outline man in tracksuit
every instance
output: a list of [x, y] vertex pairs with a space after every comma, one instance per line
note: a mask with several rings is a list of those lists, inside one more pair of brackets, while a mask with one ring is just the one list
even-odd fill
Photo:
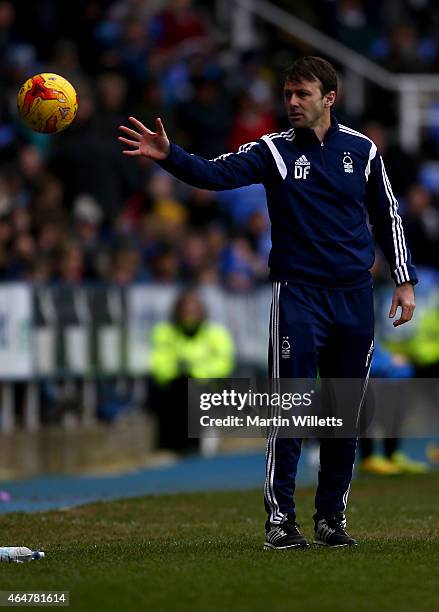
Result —
[[[372, 285], [370, 272], [374, 259], [374, 242], [368, 225], [369, 221], [376, 239], [385, 254], [396, 285], [389, 314], [390, 319], [401, 309], [394, 326], [410, 321], [415, 307], [413, 285], [418, 281], [405, 240], [397, 204], [381, 157], [374, 143], [364, 135], [337, 122], [331, 111], [337, 92], [337, 77], [332, 65], [319, 57], [305, 57], [296, 61], [286, 73], [284, 88], [285, 105], [291, 129], [263, 136], [259, 140], [242, 145], [238, 151], [209, 160], [188, 153], [168, 140], [160, 118], [156, 120], [156, 132], [152, 132], [134, 118], [129, 118], [136, 130], [121, 125], [124, 136], [118, 139], [130, 147], [124, 154], [134, 156], [142, 155], [159, 162], [162, 167], [183, 181], [201, 188], [215, 190], [230, 189], [261, 182], [266, 190], [272, 229], [272, 247], [269, 262], [273, 290], [270, 323], [270, 377], [275, 378], [315, 378], [318, 372], [322, 378], [367, 378], [372, 353], [374, 328]], [[278, 439], [275, 427], [268, 436], [266, 462], [265, 505], [267, 513], [265, 548], [277, 549], [305, 547], [309, 544], [299, 531], [295, 519], [294, 490], [301, 439]], [[315, 543], [333, 546], [355, 545], [356, 541], [346, 533], [345, 513], [355, 457], [356, 439], [331, 439], [321, 439], [319, 479], [315, 502]], [[291, 348], [288, 359], [280, 359], [281, 343], [286, 337]]]

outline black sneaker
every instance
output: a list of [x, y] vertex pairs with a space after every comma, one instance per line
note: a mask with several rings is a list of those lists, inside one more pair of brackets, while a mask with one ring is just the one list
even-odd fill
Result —
[[333, 547], [338, 547], [353, 546], [357, 545], [357, 541], [346, 533], [343, 523], [344, 522], [322, 518], [315, 521], [315, 527], [314, 544]]
[[274, 524], [267, 521], [265, 525], [266, 534], [264, 546], [264, 549], [273, 549], [278, 550], [292, 548], [308, 548], [309, 545], [306, 539], [300, 532], [297, 525], [294, 520], [289, 519], [280, 524]]

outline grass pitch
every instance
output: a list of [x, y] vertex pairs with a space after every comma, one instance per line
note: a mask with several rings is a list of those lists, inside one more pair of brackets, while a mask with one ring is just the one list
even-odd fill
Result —
[[[28, 564], [1, 564], [0, 569], [0, 590], [70, 590], [70, 609], [83, 611], [94, 610], [121, 612], [127, 610], [212, 612], [237, 611], [350, 611], [439, 611], [439, 477], [438, 473], [424, 476], [356, 480], [350, 496], [349, 531], [362, 542], [357, 548], [332, 550], [313, 546], [309, 550], [266, 551], [262, 550], [264, 517], [261, 491], [209, 493], [156, 496], [90, 505], [68, 510], [35, 514], [16, 514], [0, 517], [1, 545], [26, 545], [46, 551], [46, 559]], [[303, 532], [312, 539], [313, 490], [306, 489], [297, 492], [298, 517]]]

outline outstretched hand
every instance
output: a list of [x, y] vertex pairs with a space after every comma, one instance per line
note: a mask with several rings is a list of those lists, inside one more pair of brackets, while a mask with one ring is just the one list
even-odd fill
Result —
[[129, 121], [135, 126], [136, 130], [130, 128], [125, 126], [119, 126], [119, 128], [127, 137], [119, 136], [118, 140], [131, 148], [123, 151], [123, 154], [130, 156], [141, 156], [158, 161], [163, 160], [169, 155], [170, 149], [170, 143], [163, 126], [162, 122], [160, 118], [156, 118], [156, 133], [150, 130], [134, 117], [129, 117]]
[[401, 314], [400, 318], [393, 322], [393, 326], [396, 327], [405, 323], [411, 320], [415, 309], [415, 300], [413, 287], [411, 283], [404, 283], [396, 288], [393, 295], [392, 302], [389, 314], [389, 318], [394, 318], [396, 314], [398, 307], [401, 307]]

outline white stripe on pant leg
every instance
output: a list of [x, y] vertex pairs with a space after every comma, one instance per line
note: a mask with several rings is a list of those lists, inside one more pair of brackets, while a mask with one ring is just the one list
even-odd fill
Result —
[[[346, 511], [348, 500], [351, 484], [353, 475], [353, 471], [355, 463], [355, 453], [354, 456], [354, 461], [352, 465], [352, 467], [351, 478], [347, 489], [343, 496], [343, 513]], [[347, 521], [346, 522], [346, 517], [344, 515], [342, 523], [343, 527], [346, 527]], [[356, 445], [355, 452], [357, 447], [358, 442], [358, 438], [356, 441]]]
[[[281, 518], [277, 502], [270, 486], [270, 482], [273, 458], [273, 429], [270, 428], [267, 441], [267, 462], [265, 486], [265, 491], [267, 502], [271, 509], [270, 521], [281, 520]], [[278, 308], [278, 301], [277, 297], [278, 291], [277, 282], [273, 282], [273, 288], [271, 322], [272, 363], [272, 371], [271, 373], [272, 379], [276, 377], [277, 373], [277, 359], [276, 359], [278, 343], [277, 344], [276, 332], [277, 326], [276, 324]]]
[[[361, 412], [362, 407], [365, 399], [370, 373], [372, 359], [372, 355], [374, 347], [374, 340], [372, 340], [369, 351], [368, 352], [367, 359], [369, 359], [369, 362], [367, 371], [364, 384], [363, 385], [362, 393], [358, 409], [356, 423], [356, 430], [358, 430]], [[367, 367], [367, 360], [366, 365]]]
[[[359, 423], [360, 419], [361, 411], [365, 398], [370, 374], [371, 365], [373, 348], [374, 348], [374, 340], [372, 340], [368, 354], [367, 359], [369, 359], [369, 363], [363, 387], [359, 405], [358, 410], [356, 424], [356, 429], [358, 430]], [[343, 512], [346, 510], [348, 498], [350, 490], [351, 482], [350, 482], [346, 491], [343, 496]], [[354, 457], [354, 462], [352, 466], [352, 470], [351, 481], [355, 462], [355, 454]], [[346, 519], [344, 519], [344, 527], [346, 524]], [[358, 442], [358, 437], [357, 439], [356, 445]]]
[[[267, 463], [265, 485], [265, 495], [267, 502], [271, 509], [270, 518], [270, 522], [281, 521], [283, 517], [279, 511], [279, 508], [270, 484], [272, 465], [274, 460], [273, 453], [273, 429], [270, 428], [267, 441]], [[274, 281], [273, 286], [271, 321], [272, 364], [272, 370], [271, 374], [274, 379], [277, 375], [278, 368], [277, 359], [278, 349], [277, 330], [278, 326], [277, 322], [278, 312], [278, 283]]]
[[[283, 513], [280, 512], [279, 505], [277, 501], [274, 489], [275, 459], [275, 451], [278, 428], [274, 427], [271, 436], [271, 463], [269, 477], [269, 488], [271, 497], [273, 501], [274, 510], [273, 515], [273, 520], [283, 520]], [[277, 281], [275, 293], [274, 324], [275, 349], [273, 362], [274, 368], [274, 380], [277, 381], [279, 377], [279, 306], [280, 290], [281, 284]], [[275, 382], [275, 387], [279, 384]]]
[[[270, 518], [271, 523], [275, 512], [274, 505], [269, 486], [270, 468], [272, 460], [271, 435], [272, 430], [270, 427], [267, 437], [266, 454], [266, 471], [264, 488], [264, 492], [267, 502], [271, 509]], [[275, 364], [274, 366], [275, 358], [275, 321], [276, 299], [276, 282], [273, 282], [272, 289], [271, 315], [270, 318], [270, 331], [271, 353], [271, 378], [275, 377], [274, 376]]]
[[[270, 428], [267, 436], [266, 457], [266, 471], [264, 489], [265, 498], [271, 510], [270, 513], [270, 522], [273, 522], [273, 517], [276, 512], [275, 505], [271, 496], [271, 492], [269, 487], [270, 469], [272, 459], [271, 436], [271, 430]], [[274, 281], [272, 288], [271, 320], [270, 336], [271, 346], [271, 379], [274, 375], [275, 335], [274, 331], [275, 327], [275, 297], [276, 293], [275, 289], [276, 285]]]
[[[274, 372], [275, 337], [274, 336], [275, 298], [275, 292], [276, 282], [273, 282], [272, 287], [272, 296], [270, 318], [270, 332], [271, 354], [271, 368], [270, 377], [273, 378]], [[268, 503], [272, 508], [272, 503], [268, 486], [269, 472], [269, 468], [271, 461], [271, 448], [270, 441], [271, 429], [270, 427], [267, 435], [266, 454], [266, 474], [264, 488], [265, 497]]]
[[343, 512], [346, 510], [349, 493], [350, 491], [351, 483], [350, 483], [347, 490], [343, 496]]
[[[352, 465], [351, 478], [347, 489], [343, 495], [343, 513], [346, 511], [349, 494], [353, 475], [353, 471], [355, 463], [355, 453], [354, 456], [354, 461]], [[345, 516], [343, 517], [342, 526], [346, 527], [347, 522]], [[356, 441], [356, 445], [355, 452], [357, 447], [358, 442], [358, 438]]]
[[[267, 499], [272, 511], [270, 517], [270, 522], [278, 522], [283, 520], [284, 516], [280, 509], [276, 498], [273, 484], [275, 469], [275, 449], [278, 427], [273, 427], [268, 437], [269, 459], [267, 465], [267, 473], [266, 477], [267, 491]], [[279, 379], [279, 308], [280, 282], [276, 282], [273, 287], [272, 336], [273, 357], [272, 378]]]

